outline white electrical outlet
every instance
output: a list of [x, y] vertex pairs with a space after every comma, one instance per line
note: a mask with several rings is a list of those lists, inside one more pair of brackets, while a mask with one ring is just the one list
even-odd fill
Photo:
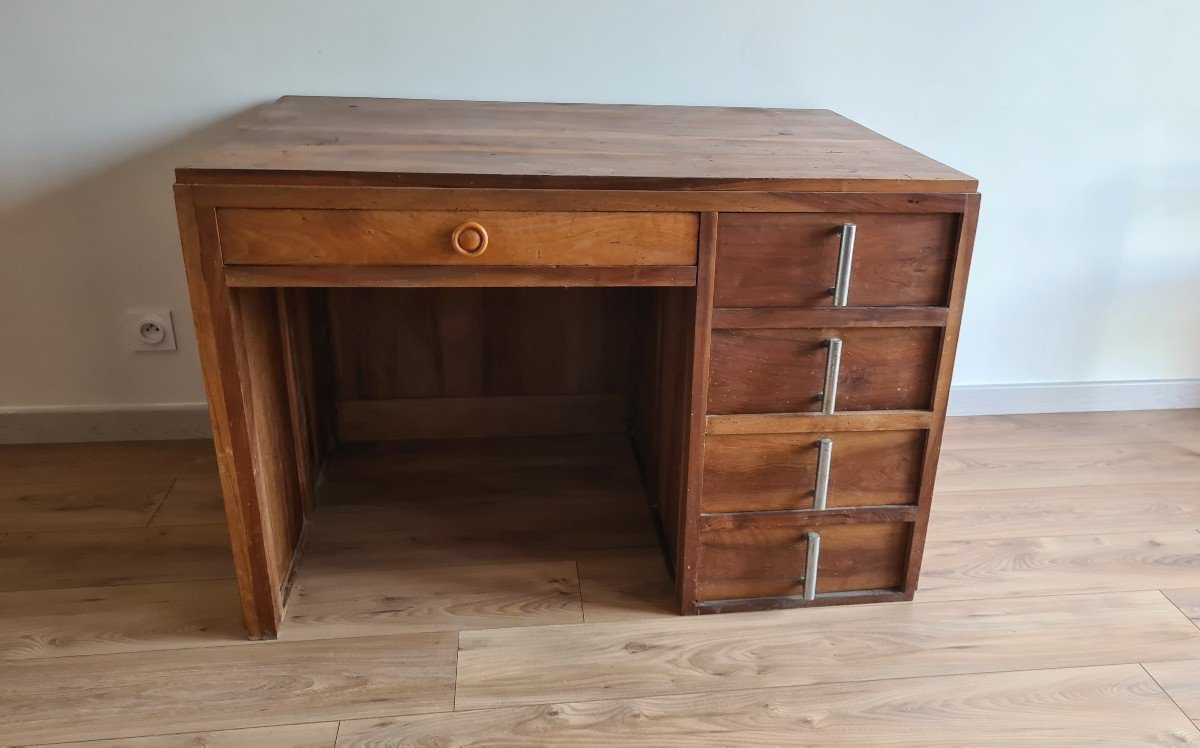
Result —
[[176, 351], [176, 343], [170, 309], [132, 309], [126, 311], [126, 325], [131, 348], [135, 351]]

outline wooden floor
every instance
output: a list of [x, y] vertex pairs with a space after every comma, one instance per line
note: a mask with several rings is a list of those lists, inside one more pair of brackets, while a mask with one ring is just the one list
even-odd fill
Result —
[[[1200, 744], [1200, 410], [950, 419], [920, 589], [916, 602], [687, 618], [671, 615], [667, 579], [625, 445], [613, 438], [522, 442], [490, 454], [482, 469], [457, 476], [452, 497], [444, 494], [445, 467], [469, 444], [366, 446], [343, 450], [316, 520], [279, 642], [246, 643], [242, 637], [211, 447], [205, 441], [0, 447], [0, 738], [6, 745], [93, 741], [88, 745], [340, 746], [406, 744], [834, 744]], [[355, 478], [355, 464], [389, 465], [375, 480]]]

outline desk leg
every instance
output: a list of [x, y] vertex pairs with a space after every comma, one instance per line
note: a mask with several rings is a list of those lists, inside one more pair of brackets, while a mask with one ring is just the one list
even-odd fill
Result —
[[278, 305], [272, 289], [230, 289], [225, 282], [213, 208], [196, 208], [188, 185], [176, 185], [176, 200], [185, 264], [207, 396], [245, 626], [251, 639], [276, 638], [287, 586], [303, 527], [304, 511], [299, 482]]
[[694, 320], [691, 349], [690, 404], [683, 465], [685, 491], [680, 506], [678, 550], [676, 560], [676, 591], [681, 614], [695, 614], [695, 590], [696, 584], [700, 495], [703, 472], [703, 445], [707, 411], [707, 399], [718, 213], [707, 212], [701, 214]]

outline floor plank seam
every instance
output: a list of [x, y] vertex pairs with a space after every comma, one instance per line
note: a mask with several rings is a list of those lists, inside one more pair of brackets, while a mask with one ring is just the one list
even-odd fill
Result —
[[340, 730], [344, 720], [338, 720], [337, 725], [335, 729], [335, 733], [332, 744], [331, 743], [330, 748], [336, 748], [337, 743], [340, 736]]
[[[13, 658], [0, 656], [0, 662], [18, 662], [38, 660], [64, 660], [72, 658], [95, 657], [157, 652], [166, 653], [196, 651], [249, 646], [273, 646], [281, 644], [295, 643], [344, 641], [351, 642], [359, 639], [397, 637], [431, 633], [453, 633], [459, 636], [463, 633], [544, 628], [551, 626], [577, 627], [585, 624], [579, 621], [566, 623], [455, 629], [419, 627], [413, 630], [384, 633], [365, 633], [357, 635], [333, 635], [296, 639], [288, 638], [286, 628], [281, 629], [279, 638], [274, 640], [252, 641], [248, 639], [236, 639], [224, 640], [218, 643], [184, 646], [152, 647], [113, 652], [100, 652]], [[21, 590], [0, 592], [0, 597], [11, 592], [26, 592], [59, 591], [53, 590]], [[228, 581], [223, 578], [215, 580], [183, 580], [187, 582], [198, 581]], [[118, 587], [133, 585], [108, 585]], [[174, 584], [177, 582], [167, 582], [161, 584]]]
[[[941, 598], [921, 600], [921, 590], [918, 585], [915, 599], [909, 604], [931, 604], [994, 600], [998, 601], [1011, 600], [1022, 600], [1046, 598], [1066, 598], [1110, 594], [1148, 592], [1162, 592], [1162, 588], [1154, 587], [1107, 588], [1076, 592], [1055, 592], [1020, 594], [1009, 594], [992, 597], [965, 597]], [[1167, 588], [1171, 589], [1188, 589], [1186, 588]]]
[[6, 532], [11, 535], [32, 535], [116, 531], [169, 529], [180, 530], [195, 529], [217, 527], [227, 527], [226, 521], [222, 521], [180, 525], [164, 525], [160, 526], [134, 525], [115, 527], [95, 528], [72, 528], [57, 530], [47, 529], [23, 531], [19, 530], [11, 530]]
[[92, 588], [127, 587], [157, 584], [172, 584], [210, 582], [233, 580], [237, 578], [231, 573], [229, 576], [197, 578], [188, 578], [161, 580], [151, 582], [143, 581], [116, 582], [104, 584], [71, 585], [60, 587], [45, 587], [10, 589], [0, 589], [0, 595], [15, 593], [61, 591], [66, 590]]
[[719, 696], [786, 691], [825, 685], [832, 686], [866, 684], [892, 681], [931, 680], [981, 675], [1059, 672], [1067, 673], [1101, 668], [1136, 667], [1146, 670], [1144, 663], [1130, 661], [1041, 668], [1020, 668], [1011, 670], [956, 672], [909, 676], [894, 676], [847, 681], [824, 681], [807, 683], [727, 689], [692, 691], [679, 691], [588, 699], [574, 699], [511, 703], [461, 709], [456, 708], [451, 712], [440, 710], [432, 712], [412, 714], [398, 713], [361, 719], [389, 719], [440, 714], [469, 715], [500, 710], [539, 707], [548, 707], [565, 704], [577, 705], [611, 702], [630, 702], [645, 699], [651, 699], [713, 695]]
[[[1178, 603], [1171, 599], [1164, 589], [1160, 588], [1157, 591], [1170, 603], [1190, 622], [1200, 631], [1200, 619], [1193, 619], [1187, 612], [1182, 609]], [[1189, 587], [1187, 588], [1165, 588], [1168, 589], [1192, 589]]]
[[581, 622], [585, 624], [589, 622], [587, 615], [587, 607], [584, 600], [582, 592], [583, 581], [583, 577], [578, 559], [574, 560], [576, 573], [577, 589], [580, 606]]
[[458, 711], [457, 696], [457, 687], [459, 682], [462, 646], [461, 637], [462, 632], [460, 630], [456, 635], [455, 666], [455, 673], [452, 691], [451, 708], [451, 712]]
[[969, 543], [989, 541], [1012, 541], [1042, 538], [1071, 538], [1114, 535], [1132, 535], [1165, 532], [1178, 532], [1195, 531], [1200, 534], [1200, 527], [1185, 527], [1181, 528], [1177, 525], [1168, 526], [1164, 525], [1155, 527], [1129, 531], [1075, 532], [1060, 533], [1054, 532], [1035, 535], [997, 535], [962, 537], [946, 538], [939, 538], [931, 531], [927, 538], [927, 545], [958, 543]]
[[[105, 741], [169, 737], [195, 734], [199, 732], [233, 732], [244, 730], [271, 729], [271, 728], [325, 724], [340, 720], [332, 719], [326, 719], [303, 722], [286, 722], [230, 728], [218, 728], [199, 730], [187, 730], [178, 732], [158, 733], [147, 733], [136, 735], [128, 735], [111, 738], [104, 737], [57, 741], [28, 744], [29, 748], [39, 748], [43, 746], [74, 745]], [[367, 717], [364, 719], [376, 719], [373, 717]], [[394, 715], [398, 716], [414, 716], [412, 715]], [[447, 712], [430, 712], [434, 713], [449, 713]], [[5, 746], [11, 745], [5, 742]]]
[[164, 494], [162, 500], [160, 500], [144, 526], [148, 528], [152, 525], [154, 519], [159, 513], [171, 495], [179, 481], [178, 477], [173, 478], [170, 485]]
[[1147, 676], [1155, 683], [1180, 713], [1186, 721], [1191, 719], [1187, 713], [1179, 704], [1174, 697], [1153, 675], [1144, 663], [1138, 663]]
[[[964, 670], [921, 675], [873, 677], [849, 680], [825, 680], [745, 688], [645, 693], [597, 698], [566, 699], [554, 701], [513, 701], [491, 705], [461, 709], [455, 708], [452, 713], [459, 714], [526, 707], [551, 706], [558, 704], [584, 704], [659, 698], [710, 695], [718, 695], [806, 688], [874, 683], [890, 681], [905, 681], [977, 675], [990, 675], [1065, 671], [1124, 666], [1139, 666], [1145, 669], [1144, 663], [1136, 660], [1093, 662], [1085, 664], [1036, 668], [1021, 667], [1009, 669]], [[1162, 660], [1148, 660], [1145, 662], [1178, 662], [1177, 658]], [[412, 716], [402, 714], [390, 716]], [[433, 713], [447, 713], [442, 710]]]

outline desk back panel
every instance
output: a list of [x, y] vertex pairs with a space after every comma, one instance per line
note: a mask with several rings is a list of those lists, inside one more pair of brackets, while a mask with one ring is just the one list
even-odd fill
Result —
[[[636, 288], [428, 288], [424, 289], [331, 289], [328, 293], [335, 389], [339, 407], [340, 436], [343, 440], [522, 435], [545, 433], [596, 433], [626, 430], [629, 397], [634, 381], [635, 323], [647, 306]], [[438, 412], [435, 432], [423, 414]]]

